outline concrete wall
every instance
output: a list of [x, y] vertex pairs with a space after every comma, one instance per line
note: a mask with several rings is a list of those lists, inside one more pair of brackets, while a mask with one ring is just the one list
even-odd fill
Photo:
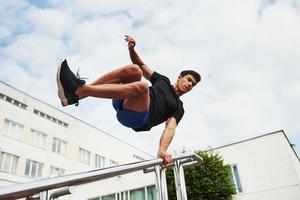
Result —
[[231, 165], [236, 164], [238, 169], [243, 192], [234, 196], [234, 199], [249, 200], [300, 200], [300, 164], [298, 159], [288, 141], [283, 131], [280, 131], [275, 133], [269, 134], [259, 137], [234, 144], [214, 149], [214, 151], [219, 153], [224, 158], [224, 162]]

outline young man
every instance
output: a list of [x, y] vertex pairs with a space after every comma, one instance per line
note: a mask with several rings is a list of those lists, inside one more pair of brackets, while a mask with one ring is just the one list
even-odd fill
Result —
[[[87, 84], [72, 72], [69, 68], [66, 60], [62, 61], [58, 68], [57, 74], [58, 94], [63, 106], [74, 104], [78, 106], [78, 101], [90, 96], [95, 97], [112, 99], [113, 106], [117, 113], [116, 116], [119, 122], [125, 126], [131, 128], [136, 131], [149, 131], [152, 127], [165, 122], [165, 127], [161, 137], [157, 156], [164, 160], [164, 164], [169, 164], [172, 160], [172, 155], [166, 152], [174, 136], [176, 128], [184, 113], [183, 104], [179, 97], [184, 94], [192, 90], [193, 88], [201, 79], [200, 75], [196, 72], [192, 70], [186, 70], [181, 72], [175, 84], [171, 85], [170, 80], [166, 77], [154, 71], [143, 62], [137, 53], [134, 48], [136, 44], [135, 40], [131, 37], [125, 35], [125, 40], [128, 44], [129, 53], [133, 64], [125, 66], [110, 72], [102, 76], [90, 84]], [[152, 83], [151, 87], [140, 80], [143, 76]]]

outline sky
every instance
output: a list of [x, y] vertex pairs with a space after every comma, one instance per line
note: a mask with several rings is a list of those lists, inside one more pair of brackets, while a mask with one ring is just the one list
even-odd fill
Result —
[[149, 132], [135, 132], [117, 123], [110, 99], [86, 98], [77, 106], [62, 107], [57, 96], [56, 75], [57, 66], [62, 58], [67, 58], [70, 67], [75, 73], [79, 67], [80, 76], [88, 78], [87, 82], [91, 82], [107, 72], [131, 63], [127, 47], [123, 35], [130, 35], [136, 39], [136, 50], [144, 62], [154, 70], [167, 76], [174, 84], [181, 70], [190, 69], [198, 71], [202, 77], [202, 81], [189, 93], [180, 98], [184, 102], [185, 114], [177, 128], [175, 136], [168, 152], [175, 153], [184, 151], [202, 150], [235, 142], [279, 130], [284, 130], [291, 143], [295, 145], [296, 152], [300, 155], [300, 47], [300, 0], [184, 0], [166, 0], [162, 1], [130, 0], [117, 1], [111, 0], [72, 0], [68, 1], [56, 0], [8, 0], [0, 0], [0, 80], [67, 113], [151, 154], [156, 155], [160, 136], [165, 124], [155, 127]]

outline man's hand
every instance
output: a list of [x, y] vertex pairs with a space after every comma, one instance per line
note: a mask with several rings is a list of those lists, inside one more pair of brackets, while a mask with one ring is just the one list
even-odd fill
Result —
[[163, 164], [166, 165], [172, 162], [172, 155], [165, 151], [159, 151], [157, 156], [158, 158], [162, 158], [163, 160]]
[[133, 49], [134, 48], [136, 44], [135, 40], [131, 37], [127, 35], [125, 35], [125, 42], [129, 43], [128, 44], [128, 49]]
[[127, 35], [125, 35], [125, 42], [127, 42], [130, 56], [130, 58], [133, 64], [135, 64], [139, 66], [143, 73], [143, 75], [146, 79], [150, 81], [152, 75], [154, 71], [145, 64], [142, 60], [137, 53], [134, 48], [136, 44], [136, 41], [131, 37]]

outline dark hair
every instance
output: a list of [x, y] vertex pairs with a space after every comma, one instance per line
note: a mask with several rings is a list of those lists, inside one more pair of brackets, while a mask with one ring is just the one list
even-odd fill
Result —
[[180, 76], [184, 77], [183, 76], [190, 74], [191, 75], [196, 79], [197, 83], [201, 81], [201, 77], [199, 73], [193, 70], [185, 70], [181, 72], [180, 75]]

